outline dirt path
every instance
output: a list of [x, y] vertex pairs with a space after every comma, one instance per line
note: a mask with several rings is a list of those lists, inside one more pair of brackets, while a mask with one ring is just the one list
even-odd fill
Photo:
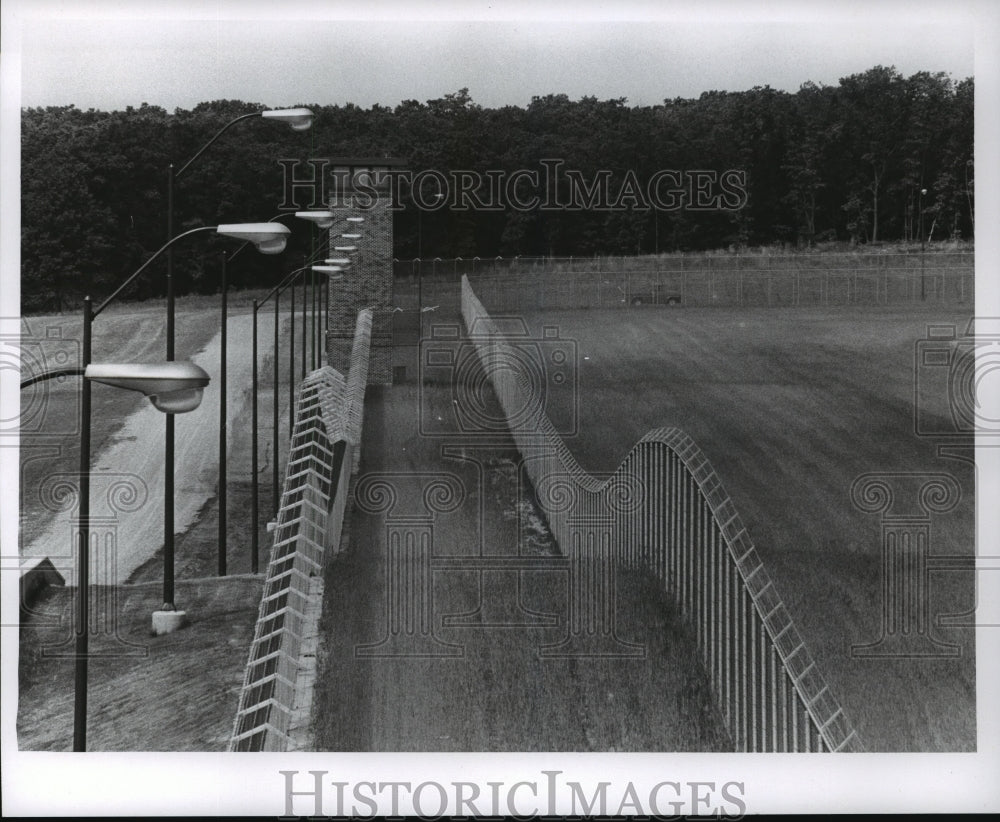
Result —
[[[94, 533], [114, 536], [115, 551], [94, 551], [90, 578], [95, 586], [120, 584], [163, 546], [164, 443], [164, 415], [145, 402], [126, 421], [123, 427], [92, 460], [91, 509]], [[220, 359], [221, 335], [217, 334], [191, 359], [209, 373], [212, 380], [198, 409], [175, 417], [175, 533], [181, 534], [193, 524], [206, 501], [216, 493], [218, 469], [218, 435]], [[233, 439], [233, 424], [239, 414], [243, 396], [251, 382], [252, 315], [240, 314], [229, 318], [227, 347], [228, 421], [231, 444]], [[22, 547], [21, 558], [49, 556], [70, 585], [75, 583], [73, 568], [73, 542], [74, 492], [51, 518], [42, 533]], [[263, 351], [273, 331], [273, 317], [262, 314], [258, 319], [258, 338]], [[52, 501], [58, 500], [59, 488], [51, 490]], [[183, 352], [183, 340], [178, 341], [178, 349]]]

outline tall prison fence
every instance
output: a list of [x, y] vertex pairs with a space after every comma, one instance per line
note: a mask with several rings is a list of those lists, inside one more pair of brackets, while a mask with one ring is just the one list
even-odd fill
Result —
[[311, 698], [300, 680], [300, 662], [307, 643], [314, 637], [318, 615], [318, 602], [325, 557], [339, 549], [352, 475], [357, 472], [364, 398], [370, 354], [371, 310], [359, 312], [347, 379], [327, 365], [309, 374], [300, 385], [272, 551], [229, 747], [229, 751], [284, 751], [295, 747], [293, 734]]
[[[463, 276], [462, 313], [471, 340], [503, 410], [540, 504], [560, 549], [572, 557], [589, 556], [587, 576], [569, 584], [605, 590], [616, 564], [645, 569], [657, 578], [691, 628], [720, 710], [737, 748], [743, 751], [861, 751], [861, 744], [810, 655], [719, 478], [700, 449], [683, 431], [665, 428], [649, 432], [631, 451], [610, 479], [601, 481], [582, 470], [547, 416], [518, 363], [523, 352], [516, 351]], [[607, 614], [589, 612], [587, 631], [613, 631]]]
[[419, 288], [423, 305], [454, 303], [461, 277], [467, 276], [479, 295], [496, 311], [545, 309], [606, 308], [647, 305], [728, 306], [898, 306], [925, 303], [974, 304], [974, 251], [922, 251], [918, 249], [904, 253], [842, 252], [783, 254], [680, 254], [642, 257], [446, 259], [398, 260], [393, 264], [397, 281], [411, 281]]

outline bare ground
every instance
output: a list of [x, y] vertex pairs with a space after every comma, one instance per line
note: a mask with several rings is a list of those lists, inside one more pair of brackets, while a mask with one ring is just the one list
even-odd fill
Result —
[[[249, 346], [238, 334], [230, 347], [228, 576], [211, 578], [217, 572], [218, 554], [217, 499], [213, 479], [203, 477], [199, 506], [176, 539], [175, 602], [189, 614], [190, 625], [175, 634], [155, 638], [150, 635], [151, 613], [162, 605], [162, 546], [148, 551], [144, 561], [132, 573], [128, 585], [92, 587], [92, 601], [99, 604], [91, 644], [88, 751], [225, 751], [234, 719], [263, 586], [263, 574], [250, 576], [250, 383], [234, 358], [248, 360]], [[73, 660], [64, 656], [72, 640], [73, 588], [48, 588], [20, 632], [19, 664], [18, 745], [23, 750], [71, 750], [73, 734]], [[271, 370], [265, 359], [259, 393], [261, 437], [261, 499], [271, 499]], [[178, 474], [217, 459], [217, 407], [211, 423], [212, 445], [199, 451], [178, 448]], [[266, 569], [269, 544], [264, 527], [270, 515], [268, 505], [261, 504], [260, 570]], [[148, 432], [148, 450], [163, 452], [161, 424]], [[279, 415], [287, 410], [287, 392], [282, 384]], [[117, 629], [106, 626], [108, 613], [117, 613]], [[162, 532], [162, 523], [154, 522], [152, 530]], [[287, 423], [278, 435], [287, 438]]]
[[[614, 640], [597, 656], [546, 656], [569, 636], [566, 570], [530, 567], [531, 558], [552, 557], [556, 552], [528, 488], [518, 482], [516, 449], [510, 440], [486, 446], [454, 435], [441, 440], [419, 435], [419, 414], [447, 415], [452, 396], [448, 387], [429, 386], [418, 411], [418, 388], [413, 380], [390, 388], [370, 388], [366, 404], [364, 447], [356, 491], [380, 477], [396, 494], [396, 507], [379, 515], [355, 506], [349, 520], [349, 549], [329, 563], [326, 573], [318, 672], [314, 700], [314, 743], [317, 750], [358, 751], [723, 751], [732, 749], [690, 641], [673, 607], [644, 576], [619, 571], [616, 589]], [[434, 570], [428, 630], [417, 648], [391, 628], [386, 555], [390, 529], [426, 513], [422, 484], [437, 476], [452, 476], [462, 488], [463, 501], [453, 510], [436, 514], [430, 527], [433, 557], [513, 556], [529, 566], [511, 571]], [[408, 375], [415, 376], [415, 362], [409, 360]]]
[[[263, 577], [235, 576], [224, 578], [178, 580], [175, 587], [189, 614], [190, 624], [182, 630], [157, 638], [150, 635], [151, 613], [162, 604], [162, 592], [158, 583], [93, 589], [93, 598], [104, 597], [116, 605], [117, 623], [102, 618], [92, 628], [88, 677], [88, 751], [225, 751], [230, 737], [263, 586]], [[17, 729], [19, 750], [72, 751], [74, 695], [73, 624], [73, 591], [66, 588], [49, 588], [37, 604], [30, 619], [21, 628], [19, 669], [20, 685]]]

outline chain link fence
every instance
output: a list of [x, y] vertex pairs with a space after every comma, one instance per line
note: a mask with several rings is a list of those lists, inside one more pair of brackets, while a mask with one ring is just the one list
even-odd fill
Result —
[[974, 305], [974, 252], [970, 250], [915, 250], [902, 252], [839, 252], [784, 254], [683, 254], [642, 257], [544, 258], [513, 257], [394, 260], [397, 289], [416, 295], [419, 305], [458, 309], [462, 276], [467, 277], [482, 300], [496, 312], [653, 306], [898, 306], [925, 303]]

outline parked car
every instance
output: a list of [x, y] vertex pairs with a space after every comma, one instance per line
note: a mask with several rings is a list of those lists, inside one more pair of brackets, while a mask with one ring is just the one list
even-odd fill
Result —
[[625, 288], [619, 287], [619, 290], [622, 294], [621, 302], [629, 302], [632, 306], [651, 305], [657, 305], [676, 306], [681, 304], [683, 295], [677, 290], [667, 288], [654, 283], [639, 285], [633, 283], [627, 295]]
[[639, 306], [647, 304], [674, 306], [681, 304], [681, 294], [672, 292], [660, 292], [654, 291], [644, 293], [632, 294], [630, 302], [632, 306]]

